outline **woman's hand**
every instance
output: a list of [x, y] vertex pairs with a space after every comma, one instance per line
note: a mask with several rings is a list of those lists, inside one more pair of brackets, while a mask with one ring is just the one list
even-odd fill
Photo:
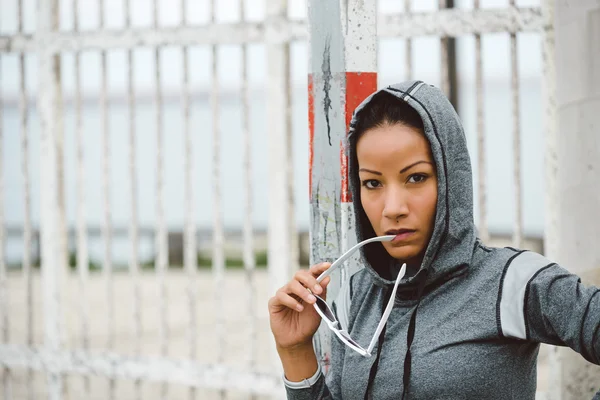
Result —
[[308, 345], [312, 347], [312, 338], [320, 324], [321, 318], [314, 308], [315, 298], [308, 290], [324, 299], [326, 298], [326, 289], [331, 277], [326, 277], [320, 284], [315, 280], [319, 275], [330, 267], [331, 263], [321, 263], [312, 266], [309, 270], [299, 270], [291, 280], [277, 291], [275, 295], [269, 301], [268, 305], [271, 329], [273, 333], [278, 349], [283, 350], [290, 350]]

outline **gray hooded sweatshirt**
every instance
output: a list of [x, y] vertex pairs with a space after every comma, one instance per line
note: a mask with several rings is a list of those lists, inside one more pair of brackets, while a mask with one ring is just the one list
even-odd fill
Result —
[[[333, 334], [330, 369], [326, 377], [319, 371], [311, 378], [295, 384], [286, 381], [287, 398], [291, 400], [341, 399], [348, 400], [377, 399], [534, 399], [536, 391], [536, 364], [540, 343], [571, 347], [591, 363], [600, 364], [600, 288], [582, 285], [578, 277], [537, 253], [510, 248], [488, 248], [477, 238], [473, 218], [472, 173], [463, 127], [454, 109], [440, 90], [417, 80], [381, 89], [405, 101], [419, 113], [436, 163], [438, 183], [438, 198], [434, 231], [417, 274], [402, 280], [387, 324], [371, 357], [364, 357], [347, 347]], [[382, 314], [399, 268], [393, 261], [387, 266], [374, 256], [384, 250], [380, 243], [363, 247], [362, 255], [364, 267], [345, 284], [333, 305], [338, 318], [357, 342], [365, 346], [369, 343]], [[375, 236], [360, 203], [356, 153], [351, 143], [349, 149], [350, 182], [353, 195], [358, 241]], [[360, 110], [371, 100], [373, 94], [356, 109], [351, 125], [350, 136], [360, 116]], [[594, 399], [600, 399], [600, 391]]]

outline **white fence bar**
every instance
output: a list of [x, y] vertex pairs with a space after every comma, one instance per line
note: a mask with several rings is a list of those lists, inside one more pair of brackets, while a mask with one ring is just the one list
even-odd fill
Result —
[[[486, 244], [489, 239], [489, 234], [487, 220], [487, 183], [486, 152], [486, 143], [484, 111], [483, 63], [482, 58], [482, 48], [481, 35], [476, 33], [475, 39], [476, 100], [477, 130], [478, 175], [478, 191], [479, 217], [478, 234], [480, 239]], [[474, 7], [477, 11], [480, 6], [480, 0], [474, 0]]]
[[[292, 238], [293, 222], [289, 219], [293, 211], [293, 193], [290, 189], [288, 181], [291, 158], [289, 151], [289, 144], [291, 134], [288, 123], [290, 81], [289, 72], [289, 44], [281, 41], [276, 32], [270, 30], [267, 34], [267, 60], [268, 68], [267, 75], [268, 79], [267, 88], [267, 110], [269, 151], [269, 187], [268, 260], [269, 290], [273, 293], [287, 282], [291, 275], [293, 261]], [[268, 0], [267, 5], [267, 26], [272, 27], [287, 16], [287, 0]]]
[[[110, 147], [110, 133], [108, 127], [107, 70], [107, 56], [105, 51], [100, 51], [101, 60], [100, 95], [100, 130], [102, 137], [102, 158], [103, 162], [102, 173], [102, 180], [104, 215], [102, 227], [102, 233], [104, 245], [103, 272], [106, 288], [107, 321], [108, 327], [107, 343], [106, 345], [108, 350], [114, 349], [115, 337], [115, 307], [113, 273], [112, 252], [112, 214], [110, 198], [110, 158], [111, 154]], [[99, 0], [99, 21], [100, 29], [104, 29], [104, 0]], [[116, 382], [111, 379], [109, 383], [109, 398], [114, 400]]]
[[[55, 53], [90, 49], [103, 50], [122, 48], [195, 45], [215, 45], [265, 42], [268, 35], [280, 42], [306, 40], [308, 36], [306, 21], [292, 20], [279, 24], [271, 24], [259, 22], [229, 23], [220, 23], [203, 26], [191, 26], [171, 28], [161, 28], [159, 32], [150, 28], [87, 32], [76, 35], [69, 32], [50, 33], [46, 40], [48, 51]], [[383, 37], [399, 37], [410, 38], [422, 36], [444, 36], [453, 37], [474, 34], [517, 32], [539, 32], [543, 30], [543, 21], [540, 8], [514, 8], [470, 10], [457, 8], [438, 11], [406, 14], [402, 13], [381, 15], [378, 20], [378, 36]], [[0, 36], [0, 52], [36, 51], [35, 39], [30, 35]]]
[[[133, 55], [130, 49], [127, 54], [127, 70], [129, 121], [129, 157], [130, 201], [129, 238], [130, 242], [129, 271], [133, 287], [133, 329], [135, 337], [134, 354], [138, 357], [141, 353], [142, 321], [142, 315], [141, 308], [142, 300], [140, 284], [140, 267], [138, 254], [139, 246], [139, 230], [137, 182], [137, 161], [135, 119], [136, 114], [135, 109], [134, 89], [133, 80]], [[135, 386], [136, 398], [141, 400], [140, 381], [136, 381]]]
[[[130, 214], [128, 232], [130, 243], [129, 266], [129, 271], [133, 288], [133, 309], [132, 316], [133, 330], [135, 338], [135, 343], [133, 351], [136, 357], [141, 356], [142, 322], [142, 314], [141, 310], [142, 300], [140, 284], [139, 243], [138, 193], [137, 176], [136, 123], [135, 125], [136, 110], [134, 88], [134, 64], [133, 52], [130, 48], [127, 52], [127, 92], [128, 114], [129, 150], [130, 209]], [[131, 21], [130, 0], [124, 0], [124, 5], [125, 27], [131, 27]], [[141, 381], [136, 379], [134, 393], [136, 400], [141, 400]]]
[[[250, 104], [251, 100], [248, 82], [248, 53], [246, 44], [242, 44], [241, 76], [242, 84], [241, 92], [242, 100], [242, 133], [244, 140], [244, 182], [245, 214], [243, 230], [243, 260], [246, 273], [246, 285], [248, 292], [247, 302], [248, 324], [248, 361], [247, 365], [250, 371], [256, 369], [257, 352], [256, 350], [258, 345], [257, 336], [256, 319], [257, 315], [255, 306], [256, 300], [256, 287], [255, 274], [256, 260], [254, 250], [253, 219], [253, 182], [252, 175], [253, 171], [252, 166], [252, 139], [250, 127]], [[240, 10], [240, 20], [244, 23], [246, 16], [246, 8], [244, 0], [240, 0], [239, 4]]]
[[[2, 327], [2, 343], [8, 343], [10, 339], [9, 334], [10, 330], [8, 312], [8, 289], [7, 268], [5, 250], [6, 243], [5, 232], [4, 207], [4, 152], [3, 148], [4, 144], [3, 119], [3, 101], [2, 86], [0, 85], [0, 308]], [[2, 376], [3, 393], [4, 399], [12, 399], [12, 382], [10, 369], [6, 367], [6, 363], [3, 363]], [[0, 84], [3, 81], [1, 58], [0, 59]]]
[[[225, 335], [224, 304], [223, 292], [225, 285], [225, 275], [224, 231], [222, 209], [221, 164], [221, 145], [219, 100], [218, 47], [214, 44], [211, 48], [211, 85], [210, 102], [213, 133], [213, 158], [212, 162], [213, 196], [213, 238], [212, 269], [215, 288], [215, 324], [217, 363], [221, 365], [224, 361]], [[216, 24], [216, 0], [211, 0], [210, 9], [210, 24]], [[225, 396], [224, 389], [219, 393], [222, 400]]]
[[[544, 232], [543, 242], [544, 246], [544, 255], [550, 259], [556, 259], [559, 254], [558, 244], [559, 234], [558, 228], [559, 196], [557, 177], [558, 163], [558, 141], [557, 134], [558, 126], [556, 95], [556, 67], [555, 36], [554, 25], [555, 21], [554, 0], [542, 0], [542, 11], [544, 26], [542, 33], [542, 88], [544, 128]], [[562, 352], [559, 347], [551, 346], [548, 352], [548, 372], [546, 377], [548, 384], [547, 392], [549, 400], [562, 400], [563, 381], [562, 366]]]
[[[190, 130], [190, 100], [189, 77], [189, 48], [185, 45], [182, 49], [182, 63], [183, 67], [182, 78], [182, 98], [184, 137], [184, 148], [185, 194], [185, 212], [184, 263], [188, 278], [188, 298], [189, 326], [189, 357], [191, 361], [197, 359], [197, 347], [196, 343], [198, 330], [197, 311], [197, 298], [196, 294], [198, 269], [197, 256], [197, 243], [194, 198], [193, 174], [194, 168], [192, 149], [193, 142]], [[182, 25], [187, 25], [186, 11], [186, 0], [181, 0], [182, 14]], [[192, 400], [197, 398], [196, 387], [190, 387], [188, 398]]]
[[[164, 205], [164, 158], [163, 151], [164, 145], [163, 122], [163, 103], [161, 81], [160, 47], [158, 45], [154, 50], [155, 75], [154, 79], [155, 83], [156, 127], [156, 219], [156, 247], [157, 251], [155, 267], [155, 271], [158, 283], [159, 311], [159, 339], [160, 353], [162, 357], [167, 357], [168, 353], [168, 345], [169, 335], [167, 315], [168, 303], [166, 284], [168, 273], [168, 237], [165, 218]], [[153, 0], [152, 4], [153, 8], [153, 26], [154, 30], [158, 31], [158, 0]], [[161, 385], [161, 397], [163, 400], [167, 398], [168, 388], [166, 384]]]
[[[194, 182], [194, 159], [192, 149], [193, 144], [190, 126], [190, 94], [189, 71], [189, 50], [187, 46], [182, 46], [182, 101], [184, 140], [184, 161], [183, 165], [185, 177], [185, 209], [184, 260], [185, 268], [188, 278], [188, 286], [187, 290], [188, 300], [189, 324], [189, 359], [195, 361], [198, 355], [197, 348], [197, 334], [198, 330], [197, 311], [197, 277], [198, 273], [197, 252], [197, 238], [196, 233], [197, 229], [195, 217]], [[187, 26], [187, 0], [181, 0], [182, 17], [181, 22], [182, 26]], [[197, 391], [195, 386], [189, 388], [188, 399], [193, 400], [197, 398]]]
[[[58, 194], [57, 211], [59, 220], [58, 231], [58, 246], [59, 286], [61, 289], [66, 282], [67, 276], [70, 272], [69, 267], [68, 233], [66, 211], [65, 180], [65, 169], [64, 165], [65, 155], [64, 108], [62, 86], [62, 76], [61, 53], [56, 53], [53, 57], [52, 65], [54, 77], [52, 82], [55, 87], [56, 96], [55, 101], [55, 112], [53, 117], [56, 121], [56, 150]], [[59, 291], [59, 302], [60, 306], [59, 323], [61, 335], [61, 343], [63, 343], [69, 333], [66, 327], [65, 313], [62, 310], [62, 305], [67, 303], [67, 291], [63, 289]], [[59, 30], [59, 6], [57, 5], [53, 10], [52, 23], [54, 33]], [[62, 389], [62, 397], [69, 398], [69, 391], [68, 381], [63, 380]], [[49, 0], [54, 1], [58, 2], [58, 0]]]
[[[19, 74], [20, 78], [19, 95], [19, 114], [20, 122], [22, 163], [21, 164], [21, 170], [23, 182], [23, 203], [24, 207], [22, 269], [26, 290], [26, 302], [27, 322], [26, 341], [29, 345], [33, 345], [33, 306], [31, 253], [32, 241], [31, 208], [31, 198], [29, 164], [29, 126], [27, 90], [26, 85], [27, 82], [25, 68], [25, 56], [22, 52], [19, 56]], [[23, 32], [23, 0], [19, 0], [18, 4], [17, 31]], [[32, 397], [31, 387], [29, 387], [29, 397]], [[28, 379], [32, 379], [32, 375], [28, 375]]]
[[37, 371], [52, 371], [52, 373], [89, 375], [94, 376], [104, 376], [114, 379], [123, 379], [138, 380], [146, 382], [164, 382], [189, 386], [205, 389], [227, 389], [244, 391], [248, 393], [260, 395], [280, 395], [283, 387], [281, 375], [270, 372], [252, 371], [219, 365], [194, 362], [187, 360], [176, 360], [153, 357], [135, 358], [113, 353], [91, 353], [80, 351], [53, 351], [16, 345], [0, 345], [0, 353], [3, 357], [3, 363], [10, 368], [31, 368]]
[[[109, 328], [107, 338], [107, 348], [111, 350], [114, 346], [114, 326], [112, 322], [114, 319], [114, 300], [112, 276], [113, 271], [112, 258], [112, 235], [110, 191], [110, 139], [108, 127], [107, 75], [106, 54], [103, 50], [100, 55], [101, 59], [100, 96], [100, 130], [102, 137], [102, 177], [103, 209], [104, 213], [103, 217], [102, 232], [104, 246], [103, 267], [104, 277], [106, 281], [106, 297], [108, 308], [107, 312]], [[103, 1], [100, 0], [100, 15], [101, 25], [103, 25]]]
[[[42, 260], [42, 280], [44, 323], [44, 344], [45, 351], [55, 352], [60, 350], [62, 343], [61, 328], [62, 330], [60, 296], [61, 290], [60, 285], [65, 266], [61, 264], [61, 245], [60, 232], [61, 228], [59, 194], [57, 145], [60, 125], [59, 120], [62, 114], [59, 101], [59, 87], [55, 70], [55, 61], [53, 53], [47, 51], [46, 39], [54, 29], [54, 17], [59, 5], [54, 1], [38, 2], [36, 37], [38, 44], [38, 108], [41, 129], [40, 166], [41, 238]], [[63, 391], [63, 381], [60, 372], [53, 368], [47, 368], [47, 381], [48, 399], [53, 400], [61, 400]]]
[[480, 33], [479, 34], [515, 32], [540, 32], [543, 26], [540, 8], [513, 8], [473, 10], [454, 8], [429, 12], [405, 14], [404, 13], [380, 15], [378, 21], [378, 36], [383, 37], [411, 37], [428, 36], [453, 37]]
[[[541, 0], [541, 6], [543, 20], [542, 41], [542, 66], [543, 70], [542, 93], [544, 104], [544, 186], [545, 190], [544, 203], [544, 256], [556, 260], [559, 255], [559, 233], [558, 222], [560, 193], [558, 187], [558, 119], [556, 91], [557, 87], [555, 32], [555, 0]], [[563, 372], [563, 352], [559, 347], [551, 346], [548, 353], [548, 367], [547, 379], [549, 383], [547, 392], [549, 400], [563, 400], [563, 389], [564, 385]]]
[[[450, 91], [449, 68], [448, 45], [449, 41], [447, 36], [445, 36], [440, 39], [441, 61], [441, 66], [440, 70], [441, 76], [441, 90], [445, 93], [447, 97], [450, 97]], [[446, 9], [447, 5], [447, 0], [439, 0], [438, 3], [439, 11]]]
[[[85, 352], [89, 349], [90, 345], [89, 310], [88, 290], [89, 272], [89, 256], [88, 243], [86, 198], [85, 193], [86, 171], [84, 161], [84, 137], [82, 115], [81, 74], [81, 57], [78, 52], [74, 54], [75, 102], [75, 128], [76, 148], [77, 170], [77, 241], [77, 268], [79, 280], [79, 301], [81, 345]], [[86, 376], [84, 379], [84, 388], [88, 396], [90, 392], [90, 379]], [[74, 7], [74, 19], [75, 29], [79, 30], [79, 25], [77, 13], [77, 7]]]
[[[521, 148], [520, 125], [520, 105], [519, 82], [518, 65], [517, 42], [516, 33], [510, 33], [511, 55], [511, 81], [513, 126], [513, 164], [515, 213], [514, 220], [513, 237], [512, 239], [514, 247], [518, 248], [522, 247], [523, 237], [522, 192], [521, 171]], [[511, 5], [514, 5], [514, 0], [511, 0]]]
[[[185, 195], [185, 224], [184, 261], [185, 267], [188, 277], [188, 284], [189, 332], [189, 356], [191, 360], [197, 359], [197, 346], [196, 344], [198, 327], [197, 316], [197, 298], [196, 294], [197, 288], [197, 244], [195, 215], [193, 181], [194, 183], [193, 173], [194, 165], [193, 160], [192, 147], [193, 143], [190, 131], [190, 104], [189, 81], [189, 63], [188, 56], [189, 52], [187, 47], [182, 47], [182, 54], [183, 71], [182, 86], [182, 94], [184, 129], [184, 147]], [[190, 399], [196, 399], [196, 388], [191, 386], [189, 396]]]
[[[31, 253], [32, 241], [31, 210], [31, 201], [29, 171], [28, 119], [28, 103], [25, 82], [25, 59], [22, 53], [19, 59], [19, 67], [21, 80], [20, 85], [19, 106], [21, 134], [22, 136], [21, 144], [22, 154], [22, 177], [24, 184], [24, 196], [23, 200], [24, 209], [22, 266], [23, 278], [25, 282], [26, 310], [27, 316], [26, 341], [29, 345], [33, 345], [33, 299]], [[28, 396], [31, 400], [33, 396], [32, 387], [28, 386]], [[28, 378], [30, 382], [33, 378], [32, 371], [28, 371]]]
[[[266, 33], [267, 71], [267, 89], [266, 110], [268, 146], [268, 179], [269, 183], [268, 216], [268, 291], [274, 293], [290, 279], [295, 263], [295, 253], [292, 247], [296, 245], [293, 241], [295, 223], [294, 225], [293, 192], [289, 178], [291, 174], [291, 159], [290, 148], [291, 134], [288, 113], [291, 86], [290, 75], [290, 54], [289, 43], [283, 41], [275, 27], [287, 24], [287, 0], [267, 0], [266, 5], [266, 25], [268, 29]], [[281, 365], [273, 345], [270, 356], [271, 366], [281, 372]], [[281, 392], [277, 398], [282, 398]]]
[[[25, 64], [25, 56], [22, 52], [19, 56], [19, 75], [20, 79], [19, 94], [19, 109], [21, 140], [21, 171], [23, 182], [23, 200], [24, 210], [23, 233], [22, 272], [25, 283], [26, 311], [27, 315], [26, 338], [26, 342], [29, 346], [33, 346], [33, 301], [32, 278], [31, 251], [32, 234], [31, 219], [31, 201], [29, 169], [28, 118], [28, 105], [26, 85]], [[17, 6], [17, 32], [23, 33], [23, 0], [19, 0]], [[33, 395], [32, 384], [27, 386], [27, 393], [28, 399], [33, 400]], [[27, 378], [29, 382], [33, 384], [33, 371], [28, 369]]]
[[558, 202], [559, 194], [557, 186], [557, 170], [558, 166], [557, 143], [557, 122], [556, 85], [556, 67], [555, 36], [554, 25], [555, 19], [554, 0], [542, 0], [543, 23], [542, 38], [542, 63], [543, 71], [542, 97], [544, 101], [544, 113], [545, 173], [544, 177], [545, 187], [545, 208], [544, 219], [545, 223], [544, 234], [544, 254], [551, 259], [556, 259], [558, 246]]
[[[411, 80], [413, 75], [412, 66], [412, 38], [406, 38], [405, 41], [405, 80]], [[411, 4], [411, 0], [404, 0], [404, 11], [407, 16], [410, 14]]]
[[[55, 144], [56, 148], [57, 174], [57, 180], [58, 196], [57, 203], [58, 207], [56, 211], [58, 215], [58, 269], [59, 288], [62, 288], [66, 281], [69, 270], [67, 225], [66, 210], [65, 183], [65, 173], [64, 162], [65, 158], [64, 147], [65, 142], [64, 123], [64, 114], [62, 84], [62, 76], [61, 53], [54, 53], [52, 62], [54, 90], [56, 94], [55, 103], [56, 111], [53, 117], [56, 122], [56, 140]], [[65, 315], [62, 311], [63, 304], [66, 304], [67, 298], [67, 292], [63, 289], [58, 292], [60, 308], [59, 321], [61, 336], [61, 342], [63, 344], [68, 334], [66, 327]], [[58, 31], [60, 18], [59, 13], [59, 5], [53, 6], [52, 25], [53, 32]], [[61, 377], [62, 383], [62, 397], [69, 398], [69, 389], [68, 382]], [[58, 3], [58, 0], [49, 0], [54, 1]]]
[[[33, 287], [31, 257], [32, 237], [31, 214], [31, 200], [29, 168], [29, 147], [28, 138], [29, 134], [28, 125], [28, 105], [26, 84], [25, 63], [25, 56], [22, 52], [19, 56], [19, 73], [20, 77], [19, 98], [20, 129], [21, 133], [21, 154], [22, 158], [21, 169], [23, 184], [23, 200], [24, 210], [23, 233], [22, 272], [25, 283], [26, 309], [27, 316], [26, 337], [26, 342], [29, 346], [33, 346], [33, 332], [34, 328], [33, 307]], [[19, 0], [18, 5], [17, 27], [18, 32], [23, 32], [23, 0]], [[33, 400], [33, 371], [29, 370], [27, 374], [27, 379], [31, 384], [27, 386], [27, 393], [28, 399]]]

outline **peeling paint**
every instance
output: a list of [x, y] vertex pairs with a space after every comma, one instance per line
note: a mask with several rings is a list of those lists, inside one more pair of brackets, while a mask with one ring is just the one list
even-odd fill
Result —
[[329, 115], [329, 110], [332, 109], [330, 95], [332, 75], [331, 71], [330, 52], [330, 45], [331, 41], [329, 36], [326, 40], [323, 55], [322, 73], [323, 75], [323, 89], [325, 97], [323, 102], [324, 112], [326, 120], [327, 126], [327, 131], [329, 146], [332, 146], [331, 135], [331, 127]]
[[322, 215], [323, 215], [324, 222], [323, 231], [323, 244], [324, 246], [327, 244], [326, 240], [328, 235], [327, 234], [327, 225], [329, 214], [329, 212], [327, 211], [323, 211]]

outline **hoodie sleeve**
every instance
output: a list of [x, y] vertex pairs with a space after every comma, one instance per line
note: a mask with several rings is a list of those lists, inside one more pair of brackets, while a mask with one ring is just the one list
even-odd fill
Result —
[[561, 346], [567, 346], [578, 352], [589, 362], [600, 365], [600, 288], [583, 285], [579, 277], [540, 255], [532, 252], [518, 252], [509, 261], [505, 267], [502, 275], [500, 292], [497, 310], [498, 314], [498, 327], [500, 336], [517, 338]]
[[[326, 376], [324, 375], [320, 366], [314, 376], [301, 382], [292, 383], [284, 379], [285, 386], [288, 400], [338, 400], [342, 398], [341, 393], [341, 376], [343, 368], [343, 363], [346, 346], [334, 335], [328, 329], [326, 333], [330, 335], [331, 350], [330, 367]], [[348, 319], [348, 312], [350, 305], [350, 290], [351, 280], [348, 280], [347, 284], [343, 285], [337, 298], [333, 303], [332, 308], [336, 317], [343, 327], [347, 329]]]

